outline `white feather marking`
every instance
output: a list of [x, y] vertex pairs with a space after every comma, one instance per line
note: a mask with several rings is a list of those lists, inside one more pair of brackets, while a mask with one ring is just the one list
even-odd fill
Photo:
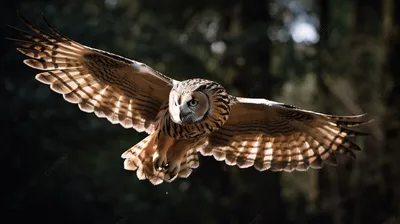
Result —
[[132, 109], [132, 101], [134, 100], [130, 99], [128, 107], [128, 111], [127, 115], [128, 117], [132, 117], [133, 116]]
[[324, 153], [325, 152], [325, 148], [321, 146], [319, 146], [317, 152], [318, 150], [318, 152], [321, 156], [323, 152]]
[[100, 102], [101, 102], [104, 94], [106, 90], [108, 87], [107, 85], [106, 87], [99, 92], [99, 94], [95, 95], [94, 98], [96, 100], [94, 105], [95, 107], [99, 107], [100, 105], [99, 101]]
[[242, 146], [238, 148], [238, 155], [239, 155], [243, 152], [246, 145], [247, 145], [247, 141], [243, 141], [241, 145]]
[[116, 107], [114, 109], [114, 114], [118, 114], [119, 112], [120, 107], [122, 98], [124, 97], [122, 96], [120, 96], [116, 104]]
[[264, 162], [266, 161], [270, 161], [272, 160], [273, 150], [272, 146], [272, 142], [267, 142], [265, 146], [266, 150], [265, 148], [264, 157]]
[[259, 149], [260, 142], [259, 140], [257, 141], [253, 144], [253, 148], [251, 148], [250, 152], [247, 158], [249, 159], [247, 160], [254, 161], [257, 155], [257, 153]]
[[[286, 148], [285, 147], [283, 151], [288, 153], [283, 156], [287, 157], [287, 160], [289, 164], [292, 160], [291, 151], [291, 149], [286, 147]], [[288, 143], [285, 143], [285, 144], [287, 147]]]
[[344, 132], [339, 132], [332, 127], [328, 125], [324, 125], [324, 128], [329, 130], [331, 133], [337, 133], [342, 136], [343, 136], [344, 138], [345, 134]]
[[103, 95], [109, 86], [107, 85], [105, 88], [100, 91], [100, 94]]
[[109, 86], [104, 87], [101, 91], [98, 92], [100, 93], [94, 96], [95, 102], [93, 103], [95, 108], [98, 108], [95, 110], [95, 114], [100, 117], [105, 117], [105, 115], [101, 109], [100, 111], [101, 105], [99, 104], [103, 101], [103, 97], [106, 91]]
[[329, 140], [332, 140], [335, 136], [330, 133], [327, 131], [319, 127], [317, 128], [324, 136], [328, 137]]
[[293, 159], [294, 160], [299, 161], [303, 160], [303, 158], [301, 154], [301, 150], [299, 148], [297, 144], [295, 144], [293, 148], [295, 156], [294, 154]]
[[273, 146], [272, 142], [269, 141], [265, 143], [264, 151], [263, 154], [264, 154], [263, 163], [262, 169], [259, 171], [262, 171], [270, 168], [271, 166], [272, 157], [273, 151], [272, 144]]
[[310, 147], [309, 143], [306, 141], [305, 141], [302, 146], [301, 149], [302, 152], [305, 150], [309, 149]]
[[309, 149], [305, 152], [306, 156], [307, 157], [311, 157], [315, 155], [312, 149], [311, 148]]

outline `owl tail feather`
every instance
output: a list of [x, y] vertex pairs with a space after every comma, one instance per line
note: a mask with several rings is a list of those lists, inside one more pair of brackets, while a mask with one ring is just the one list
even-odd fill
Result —
[[159, 175], [155, 175], [154, 172], [153, 158], [156, 153], [157, 149], [156, 138], [156, 133], [153, 133], [145, 138], [134, 146], [129, 149], [120, 156], [125, 159], [124, 164], [124, 169], [132, 171], [136, 171], [138, 179], [143, 180], [148, 179], [155, 185], [159, 184], [163, 182], [163, 178]]
[[154, 162], [158, 156], [156, 136], [157, 136], [157, 131], [144, 139], [131, 148], [124, 152], [121, 156], [124, 160], [124, 169], [132, 171], [136, 171], [138, 179], [143, 180], [147, 179], [154, 185], [160, 184], [164, 181], [171, 182], [177, 178], [177, 177], [186, 178], [190, 175], [193, 169], [198, 167], [199, 163], [197, 152], [197, 147], [193, 147], [187, 151], [185, 156], [177, 167], [177, 169], [172, 170], [161, 168], [157, 169]]

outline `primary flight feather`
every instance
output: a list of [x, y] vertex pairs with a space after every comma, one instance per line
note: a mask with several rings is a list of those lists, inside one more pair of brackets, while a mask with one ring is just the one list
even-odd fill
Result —
[[246, 168], [252, 166], [259, 170], [286, 171], [290, 172], [294, 170], [305, 171], [310, 167], [317, 169], [322, 167], [324, 163], [336, 165], [336, 154], [343, 154], [355, 158], [354, 152], [361, 149], [346, 137], [364, 134], [347, 128], [369, 123], [359, 119], [365, 114], [353, 116], [340, 116], [328, 115], [305, 110], [292, 106], [263, 99], [242, 98], [229, 95], [221, 85], [213, 81], [201, 79], [193, 79], [178, 81], [166, 76], [142, 63], [100, 50], [82, 45], [66, 37], [57, 30], [43, 17], [51, 33], [40, 30], [21, 16], [23, 20], [33, 32], [27, 32], [13, 27], [21, 34], [21, 40], [8, 38], [20, 46], [16, 49], [28, 57], [23, 63], [33, 68], [44, 71], [36, 75], [36, 79], [43, 83], [48, 84], [52, 90], [63, 95], [64, 99], [79, 106], [82, 111], [93, 112], [99, 117], [104, 117], [114, 124], [120, 124], [125, 128], [133, 128], [137, 131], [149, 133], [147, 137], [122, 154], [125, 169], [136, 171], [139, 179], [147, 179], [155, 185], [166, 181], [170, 182], [179, 177], [187, 178], [195, 167], [199, 167], [198, 152], [205, 156], [212, 155], [219, 161], [225, 160], [226, 164]]

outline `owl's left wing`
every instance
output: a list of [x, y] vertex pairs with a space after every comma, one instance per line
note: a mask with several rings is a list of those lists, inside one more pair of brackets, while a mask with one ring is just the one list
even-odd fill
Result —
[[31, 33], [15, 28], [21, 35], [21, 40], [8, 38], [21, 47], [16, 49], [32, 59], [24, 59], [24, 63], [33, 68], [44, 71], [36, 75], [37, 80], [49, 85], [53, 91], [62, 94], [65, 100], [78, 105], [81, 110], [90, 113], [94, 112], [98, 117], [104, 117], [114, 124], [118, 123], [127, 128], [133, 128], [140, 132], [145, 131], [149, 134], [153, 132], [156, 119], [160, 107], [168, 101], [169, 93], [175, 80], [163, 75], [145, 64], [111, 53], [85, 46], [66, 37], [57, 30], [43, 17], [51, 33], [44, 32], [33, 25], [21, 16], [23, 20], [32, 31]]
[[353, 158], [356, 157], [353, 151], [359, 151], [360, 147], [346, 138], [350, 136], [364, 135], [364, 133], [347, 129], [369, 122], [358, 120], [364, 115], [348, 116], [338, 116], [322, 114], [301, 109], [296, 107], [262, 99], [256, 99], [232, 97], [231, 113], [228, 120], [219, 130], [209, 135], [207, 145], [199, 151], [204, 155], [212, 155], [219, 161], [225, 160], [228, 165], [236, 165], [241, 168], [253, 166], [258, 170], [286, 171], [290, 172], [294, 170], [304, 171], [310, 167], [317, 169], [322, 167], [324, 163], [336, 166], [337, 162], [335, 154], [344, 154]]

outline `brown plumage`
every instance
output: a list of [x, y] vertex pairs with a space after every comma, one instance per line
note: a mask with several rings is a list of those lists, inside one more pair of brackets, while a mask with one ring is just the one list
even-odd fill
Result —
[[58, 31], [43, 17], [52, 34], [40, 30], [21, 17], [34, 33], [30, 33], [17, 29], [24, 40], [10, 39], [19, 46], [18, 50], [32, 59], [27, 59], [23, 62], [33, 68], [45, 71], [36, 75], [36, 79], [50, 86], [52, 90], [63, 95], [64, 99], [79, 106], [82, 111], [93, 112], [99, 117], [104, 117], [114, 124], [118, 123], [127, 128], [133, 128], [139, 132], [145, 131], [150, 135], [122, 154], [125, 169], [136, 171], [139, 179], [147, 179], [154, 184], [173, 181], [177, 177], [187, 178], [195, 167], [199, 167], [198, 152], [205, 156], [212, 155], [219, 161], [224, 160], [228, 164], [244, 168], [252, 166], [261, 171], [269, 169], [273, 171], [303, 171], [309, 168], [321, 168], [324, 163], [336, 165], [336, 154], [343, 154], [355, 158], [354, 152], [361, 149], [346, 137], [350, 136], [363, 135], [363, 133], [347, 129], [369, 122], [359, 120], [364, 115], [348, 116], [338, 116], [322, 114], [263, 99], [240, 98], [229, 95], [221, 85], [212, 81], [201, 79], [191, 79], [183, 81], [177, 81], [162, 74], [142, 63], [107, 52], [85, 46], [66, 37]]

